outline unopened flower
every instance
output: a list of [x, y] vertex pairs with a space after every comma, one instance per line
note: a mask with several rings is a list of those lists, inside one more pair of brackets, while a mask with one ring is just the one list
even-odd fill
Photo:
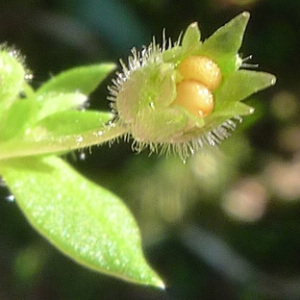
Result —
[[219, 29], [209, 38], [203, 42], [200, 41], [200, 33], [197, 23], [190, 24], [183, 36], [174, 45], [164, 38], [161, 46], [154, 41], [146, 48], [139, 52], [133, 49], [127, 65], [121, 61], [122, 70], [113, 81], [113, 85], [109, 88], [112, 107], [116, 117], [115, 122], [126, 129], [126, 137], [133, 137], [133, 147], [139, 151], [147, 147], [152, 151], [176, 152], [184, 159], [199, 149], [205, 144], [215, 145], [228, 137], [242, 116], [251, 114], [255, 109], [239, 101], [260, 90], [275, 84], [275, 77], [267, 73], [240, 69], [243, 65], [243, 61], [238, 53], [249, 17], [249, 13], [244, 12]]

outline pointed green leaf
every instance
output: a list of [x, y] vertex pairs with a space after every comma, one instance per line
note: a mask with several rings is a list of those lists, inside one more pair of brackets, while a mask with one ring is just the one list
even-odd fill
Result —
[[238, 56], [238, 50], [240, 49], [245, 29], [249, 19], [250, 15], [248, 12], [243, 12], [219, 29], [210, 37], [202, 44], [199, 54], [205, 55], [209, 57], [215, 61], [221, 69], [223, 74], [234, 71], [240, 67], [241, 60]]
[[30, 117], [33, 113], [35, 111], [35, 107], [34, 103], [27, 101], [20, 100], [13, 103], [8, 110], [5, 115], [6, 118], [2, 121], [2, 127], [0, 130], [0, 143], [3, 143], [4, 141], [14, 137], [24, 132], [26, 126]]
[[55, 76], [48, 81], [40, 87], [37, 91], [37, 95], [40, 95], [50, 93], [70, 93], [79, 92], [83, 94], [88, 95], [92, 92], [107, 75], [115, 69], [115, 64], [96, 64], [98, 65], [85, 66], [73, 68], [63, 72]]
[[84, 178], [59, 158], [54, 157], [43, 157], [9, 160], [0, 163], [0, 171], [5, 181], [15, 196], [18, 204], [31, 224], [35, 228], [54, 245], [64, 253], [79, 263], [94, 270], [140, 284], [151, 285], [163, 288], [164, 284], [158, 276], [148, 265], [142, 253], [140, 234], [137, 226], [131, 214], [122, 202], [114, 195]]
[[[36, 128], [43, 128], [51, 138], [55, 136], [55, 137], [59, 138], [66, 135], [76, 135], [83, 134], [88, 131], [94, 130], [95, 132], [100, 130], [106, 123], [110, 121], [112, 117], [111, 113], [100, 112], [96, 111], [66, 111], [50, 115], [39, 122], [35, 124]], [[34, 131], [34, 128], [31, 130]]]
[[36, 119], [38, 119], [34, 121], [40, 120], [52, 114], [61, 112], [78, 108], [82, 107], [87, 100], [87, 96], [81, 93], [63, 93], [59, 94], [53, 93], [48, 93], [48, 94], [37, 96], [36, 99], [30, 99], [37, 103], [38, 107], [38, 110], [36, 114]]
[[[48, 129], [41, 126], [34, 127], [26, 130], [25, 136], [18, 136], [2, 143], [0, 143], [0, 160], [19, 157], [25, 157], [35, 155], [48, 154], [56, 154], [68, 152], [76, 149], [80, 149], [93, 146], [94, 145], [99, 145], [113, 140], [127, 133], [127, 129], [123, 126], [113, 124], [115, 123], [99, 126], [99, 127], [76, 134], [67, 134], [69, 126], [64, 131], [62, 122], [62, 126], [54, 124], [52, 128], [49, 124], [49, 129], [55, 132], [48, 132]], [[55, 131], [57, 126], [58, 130], [62, 130], [61, 134], [56, 135]], [[81, 126], [86, 129], [86, 125], [82, 123]], [[75, 131], [80, 129], [75, 126]]]
[[[69, 110], [77, 107], [81, 105], [85, 102], [87, 97], [85, 95], [77, 93], [68, 94], [52, 95], [52, 98], [49, 94], [44, 98], [40, 96], [39, 99], [34, 98], [18, 101], [13, 103], [6, 114], [6, 119], [3, 128], [0, 133], [1, 142], [10, 138], [14, 138], [17, 134], [25, 134], [24, 130], [30, 131], [37, 126], [36, 122], [54, 114], [55, 115], [61, 112], [66, 112], [74, 113], [77, 117], [76, 111]], [[70, 122], [69, 127], [73, 124], [67, 119], [63, 120], [61, 116], [60, 120], [60, 126], [68, 126], [68, 122]], [[87, 116], [84, 122], [91, 123]], [[76, 118], [72, 118], [72, 122], [78, 122]], [[94, 128], [99, 127], [99, 120], [98, 123]], [[55, 118], [52, 118], [53, 122], [55, 122]], [[21, 139], [19, 135], [17, 139]], [[93, 118], [92, 114], [89, 115]], [[92, 124], [96, 125], [95, 122]], [[106, 122], [108, 121], [106, 117]]]

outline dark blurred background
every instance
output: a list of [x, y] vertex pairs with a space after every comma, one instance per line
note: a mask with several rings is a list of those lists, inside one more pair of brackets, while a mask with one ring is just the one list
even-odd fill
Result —
[[[278, 79], [276, 86], [251, 97], [246, 102], [255, 107], [256, 113], [244, 120], [228, 141], [221, 146], [196, 155], [183, 164], [178, 158], [153, 155], [149, 157], [147, 151], [139, 155], [132, 153], [130, 145], [122, 142], [109, 146], [95, 147], [83, 157], [77, 153], [67, 158], [75, 168], [92, 180], [110, 189], [123, 198], [135, 216], [141, 229], [147, 259], [164, 279], [168, 287], [166, 291], [131, 284], [84, 269], [62, 255], [30, 227], [5, 187], [0, 188], [0, 299], [48, 300], [141, 299], [152, 300], [236, 299], [300, 299], [300, 92], [299, 88], [300, 78], [300, 1], [288, 0], [101, 0], [55, 1], [14, 0], [0, 2], [0, 40], [21, 50], [26, 57], [27, 66], [34, 72], [33, 86], [37, 87], [52, 75], [70, 67], [104, 61], [117, 62], [119, 58], [125, 59], [133, 46], [139, 48], [150, 43], [154, 34], [159, 41], [164, 27], [174, 41], [192, 21], [198, 21], [204, 38], [242, 11], [247, 10], [252, 14], [241, 51], [242, 57], [253, 56], [251, 63], [259, 65], [258, 69], [275, 74]], [[91, 97], [90, 107], [94, 109], [108, 109], [107, 92], [108, 79]]]

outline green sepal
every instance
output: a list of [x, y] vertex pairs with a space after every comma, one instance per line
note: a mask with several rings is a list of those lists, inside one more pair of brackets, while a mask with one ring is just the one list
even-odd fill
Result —
[[184, 34], [182, 41], [182, 52], [185, 53], [191, 53], [193, 52], [200, 46], [201, 42], [200, 43], [201, 34], [197, 23], [196, 22], [189, 25]]
[[238, 51], [241, 46], [245, 29], [247, 25], [250, 15], [248, 12], [243, 12], [226, 24], [217, 30], [214, 34], [204, 41], [198, 52], [199, 55], [204, 55], [210, 58], [215, 61], [222, 71], [223, 75], [227, 73], [232, 72], [238, 69], [242, 62], [238, 55]]
[[[166, 62], [175, 63], [176, 67], [181, 61], [181, 60], [190, 55], [196, 53], [199, 48], [201, 44], [200, 37], [201, 39], [201, 33], [197, 23], [195, 22], [191, 24], [190, 24], [184, 33], [181, 43], [181, 46], [179, 46], [179, 42], [171, 48], [166, 50], [162, 52], [162, 56], [165, 63]], [[179, 41], [181, 40], [179, 37]]]
[[137, 137], [139, 142], [161, 143], [174, 137], [174, 134], [180, 135], [185, 127], [188, 121], [188, 117], [186, 112], [181, 109], [174, 106], [166, 109], [157, 108], [153, 114], [150, 109], [146, 109], [140, 110], [136, 117], [137, 123], [133, 124], [131, 129], [133, 136]]
[[[176, 90], [175, 81], [176, 73], [172, 67], [172, 65], [166, 63], [162, 64], [151, 63], [143, 68], [138, 69], [134, 72], [132, 72], [131, 77], [126, 83], [126, 89], [120, 91], [118, 95], [118, 99], [116, 102], [116, 107], [121, 117], [125, 119], [129, 122], [136, 119], [137, 115], [141, 112], [148, 110], [149, 114], [155, 114], [157, 109], [164, 107], [168, 107], [173, 101], [176, 95]], [[147, 118], [143, 119], [143, 121], [147, 127], [148, 122]]]
[[[230, 102], [240, 101], [257, 92], [275, 84], [276, 79], [274, 75], [268, 73], [246, 70], [240, 70], [233, 72], [224, 77], [223, 83], [219, 89], [217, 89], [214, 95], [215, 97], [215, 110], [226, 109]], [[232, 114], [236, 114], [233, 111]]]

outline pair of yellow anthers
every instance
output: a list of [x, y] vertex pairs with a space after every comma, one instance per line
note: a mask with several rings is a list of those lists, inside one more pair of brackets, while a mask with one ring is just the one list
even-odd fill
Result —
[[220, 69], [217, 64], [210, 59], [204, 56], [198, 56], [192, 55], [182, 60], [178, 67], [178, 70], [182, 79], [177, 85], [177, 96], [173, 103], [181, 106], [194, 115], [200, 117], [204, 117], [212, 112], [214, 105], [214, 98], [212, 92], [220, 85], [222, 78], [222, 74]]

